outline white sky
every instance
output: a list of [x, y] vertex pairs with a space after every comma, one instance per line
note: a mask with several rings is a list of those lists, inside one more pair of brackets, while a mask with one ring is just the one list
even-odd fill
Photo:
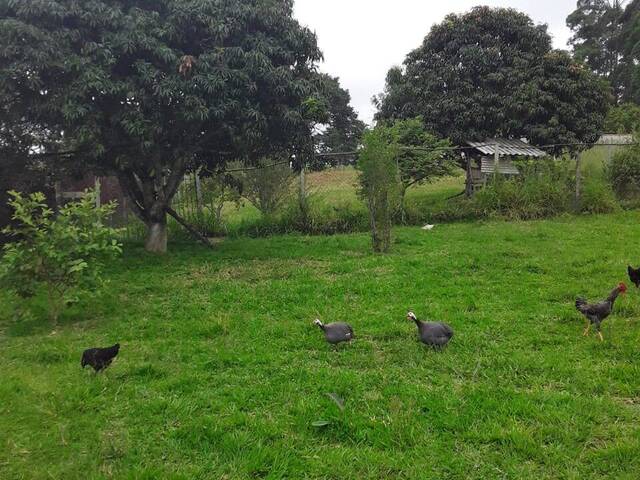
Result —
[[371, 103], [371, 97], [383, 91], [386, 74], [390, 67], [401, 64], [409, 51], [418, 47], [434, 23], [438, 23], [450, 12], [464, 12], [477, 5], [512, 7], [527, 13], [535, 22], [548, 24], [556, 48], [567, 48], [567, 42], [571, 34], [565, 23], [567, 17], [576, 7], [576, 0], [396, 0], [295, 0], [295, 16], [304, 25], [316, 32], [320, 48], [324, 54], [324, 62], [321, 67], [322, 71], [340, 78], [342, 86], [350, 91], [353, 105], [362, 120], [370, 124], [375, 110]]

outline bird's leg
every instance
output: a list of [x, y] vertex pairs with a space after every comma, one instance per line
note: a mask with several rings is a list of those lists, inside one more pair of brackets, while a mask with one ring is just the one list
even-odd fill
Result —
[[583, 333], [583, 336], [587, 336], [589, 333], [591, 327], [591, 323], [588, 319], [587, 321], [587, 325]]
[[605, 341], [603, 340], [603, 336], [601, 331], [599, 327], [600, 327], [598, 324], [598, 330], [597, 334], [601, 342]]

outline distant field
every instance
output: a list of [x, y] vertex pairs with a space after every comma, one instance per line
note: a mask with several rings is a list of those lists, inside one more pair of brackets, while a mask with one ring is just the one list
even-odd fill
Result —
[[[577, 294], [599, 300], [624, 276], [627, 262], [640, 263], [640, 216], [636, 211], [613, 215], [569, 217], [539, 222], [485, 222], [437, 226], [431, 233], [415, 228], [396, 228], [393, 253], [383, 256], [370, 254], [368, 234], [323, 237], [291, 236], [226, 240], [213, 251], [173, 243], [168, 257], [151, 257], [132, 247], [108, 270], [109, 288], [101, 295], [88, 296], [65, 314], [54, 333], [38, 308], [30, 315], [0, 292], [0, 479], [246, 479], [250, 478], [331, 479], [455, 479], [637, 479], [640, 466], [640, 294], [634, 289], [616, 305], [616, 312], [604, 325], [605, 342], [582, 337], [583, 321], [572, 306]], [[456, 331], [449, 349], [438, 354], [415, 342], [415, 327], [404, 319], [409, 307], [421, 317], [447, 321]], [[105, 375], [80, 370], [80, 354], [85, 347], [111, 344], [120, 341], [122, 353]], [[348, 321], [355, 327], [357, 341], [334, 352], [310, 323], [315, 319]], [[327, 393], [344, 398], [345, 409], [341, 412]], [[312, 426], [318, 419], [330, 422], [324, 427]], [[456, 189], [442, 185], [442, 195]]]

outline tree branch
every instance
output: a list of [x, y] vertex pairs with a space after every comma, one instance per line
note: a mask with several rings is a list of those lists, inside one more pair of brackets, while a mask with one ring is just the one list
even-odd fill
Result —
[[167, 213], [171, 216], [182, 226], [197, 240], [209, 248], [213, 248], [213, 246], [209, 240], [203, 235], [190, 225], [175, 212], [171, 207], [167, 206], [165, 209]]

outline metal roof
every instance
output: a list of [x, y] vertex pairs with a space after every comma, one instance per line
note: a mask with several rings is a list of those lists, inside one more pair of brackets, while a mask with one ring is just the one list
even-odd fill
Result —
[[503, 139], [488, 139], [483, 142], [467, 142], [470, 146], [474, 147], [483, 154], [492, 156], [495, 155], [495, 149], [497, 144], [499, 155], [519, 156], [538, 157], [543, 157], [547, 155], [545, 152], [521, 140]]

